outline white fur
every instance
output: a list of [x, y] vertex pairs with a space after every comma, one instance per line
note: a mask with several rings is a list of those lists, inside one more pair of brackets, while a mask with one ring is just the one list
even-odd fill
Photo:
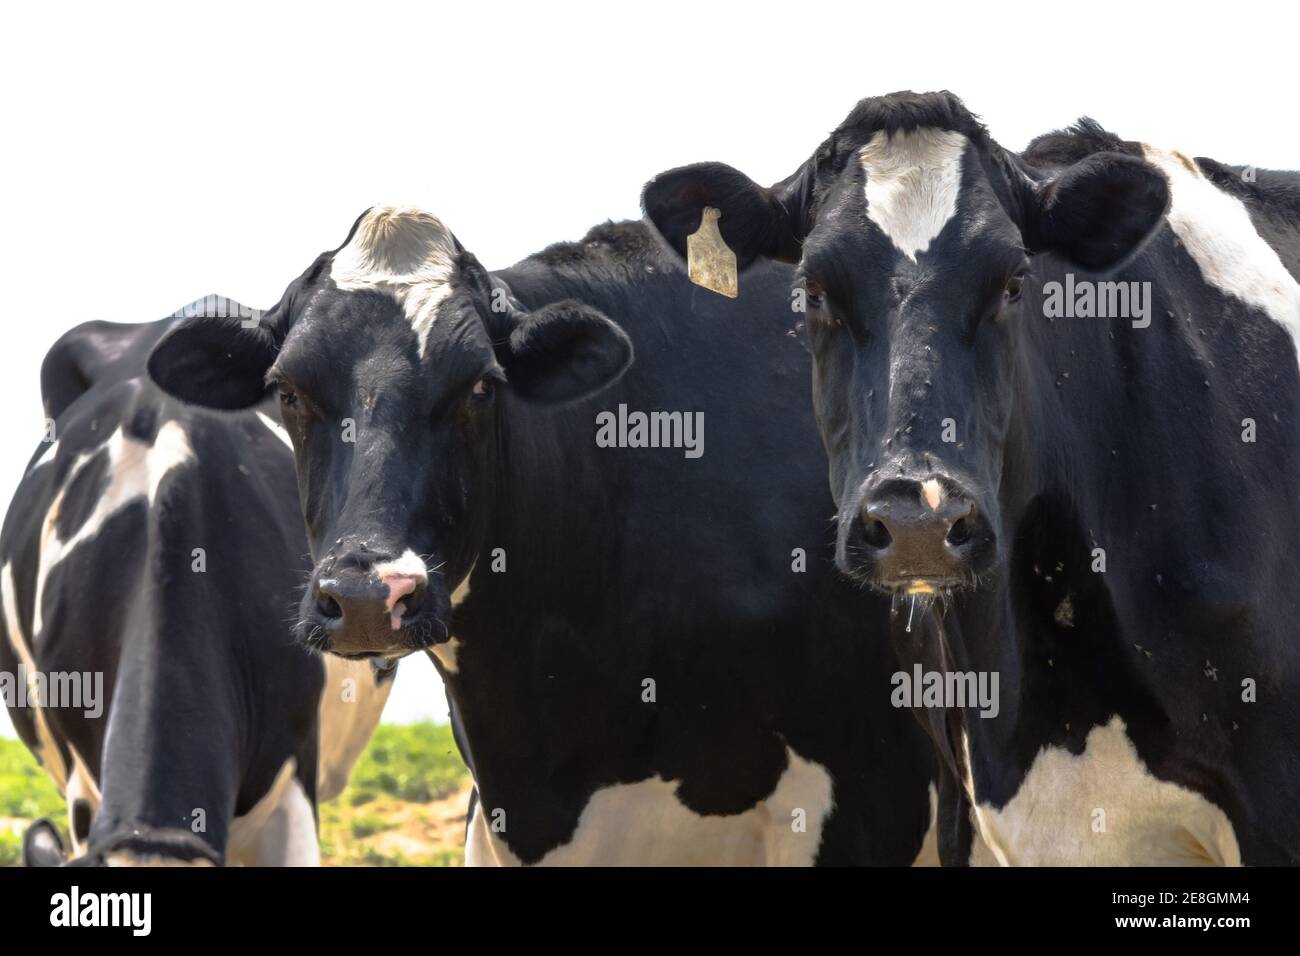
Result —
[[1300, 362], [1300, 284], [1292, 277], [1274, 249], [1259, 235], [1244, 204], [1204, 177], [1193, 161], [1176, 153], [1144, 145], [1144, 157], [1163, 171], [1170, 182], [1171, 202], [1168, 221], [1176, 236], [1196, 263], [1207, 283], [1259, 310], [1284, 327], [1291, 336]]
[[936, 867], [941, 865], [938, 847], [938, 797], [937, 790], [934, 784], [930, 782], [928, 789], [930, 816], [930, 822], [921, 847], [912, 865], [916, 867]]
[[50, 572], [79, 545], [93, 538], [117, 511], [143, 496], [152, 506], [162, 481], [169, 472], [193, 459], [194, 453], [182, 425], [170, 420], [160, 427], [151, 446], [127, 436], [119, 427], [107, 441], [109, 485], [104, 490], [90, 515], [68, 540], [59, 539], [56, 525], [64, 495], [79, 473], [98, 454], [98, 447], [81, 453], [70, 468], [63, 487], [47, 512], [42, 531], [35, 590], [32, 633], [37, 637], [41, 634], [43, 593]]
[[32, 471], [41, 466], [48, 463], [53, 462], [57, 454], [58, 441], [56, 440], [48, 443], [46, 448], [42, 450], [41, 454], [33, 464], [30, 470]]
[[365, 661], [347, 661], [332, 654], [324, 657], [326, 675], [319, 708], [319, 752], [317, 798], [319, 802], [329, 801], [338, 796], [347, 784], [351, 769], [365, 748], [379, 722], [394, 681], [386, 680], [376, 685], [371, 664]]
[[[453, 636], [446, 641], [430, 648], [430, 653], [435, 657], [445, 673], [453, 675], [459, 673], [459, 653], [462, 643], [457, 637]], [[473, 565], [470, 570], [451, 596], [451, 605], [453, 612], [467, 598], [470, 592], [470, 581], [473, 571]]]
[[310, 801], [296, 775], [297, 761], [291, 757], [282, 766], [270, 789], [248, 813], [232, 820], [227, 848], [227, 863], [261, 866], [318, 866], [320, 861], [316, 822]]
[[262, 411], [255, 413], [267, 428], [292, 451], [293, 449], [292, 441], [287, 432], [280, 423]]
[[956, 213], [961, 181], [962, 157], [967, 141], [961, 133], [926, 128], [910, 131], [900, 131], [891, 136], [880, 130], [859, 151], [859, 160], [866, 174], [865, 191], [868, 217], [903, 254], [914, 261], [919, 253], [924, 252]]
[[[823, 823], [832, 809], [832, 779], [824, 767], [804, 759], [787, 747], [788, 765], [771, 794], [746, 812], [727, 816], [697, 814], [677, 800], [677, 783], [657, 777], [635, 783], [613, 785], [594, 792], [583, 810], [571, 841], [546, 853], [539, 865], [579, 866], [584, 865], [811, 865], [820, 846]], [[479, 804], [475, 807], [466, 842], [466, 865], [520, 865], [520, 861], [492, 828], [494, 808]], [[793, 810], [805, 810], [806, 832], [795, 832]], [[507, 833], [510, 825], [509, 809], [504, 807]]]
[[80, 856], [88, 852], [88, 841], [78, 838], [73, 818], [77, 801], [82, 801], [89, 806], [91, 820], [96, 815], [102, 800], [100, 791], [96, 780], [79, 753], [69, 742], [67, 745], [72, 757], [73, 768], [69, 778], [65, 795], [67, 805], [69, 830], [75, 856]]
[[451, 232], [433, 215], [415, 208], [387, 206], [375, 208], [366, 213], [348, 244], [334, 254], [331, 275], [339, 289], [352, 290], [369, 289], [387, 292], [396, 298], [416, 333], [421, 357], [425, 354], [428, 334], [437, 316], [438, 305], [450, 292], [450, 281], [454, 271], [456, 254]]
[[430, 653], [434, 656], [447, 674], [455, 674], [459, 673], [458, 655], [462, 642], [454, 636], [444, 642], [433, 645], [430, 649]]
[[[1123, 719], [1116, 715], [1105, 725], [1092, 728], [1078, 757], [1063, 748], [1046, 746], [1039, 752], [1014, 797], [1002, 809], [972, 801], [975, 827], [987, 846], [974, 844], [971, 865], [1061, 866], [1182, 865], [1241, 865], [1241, 854], [1235, 832], [1224, 811], [1204, 797], [1174, 783], [1157, 779], [1149, 772], [1128, 736]], [[1098, 811], [1104, 811], [1104, 833], [1093, 830]]]
[[[33, 682], [29, 687], [29, 700], [37, 737], [37, 755], [43, 768], [62, 794], [67, 792], [68, 768], [39, 701], [30, 695], [38, 690], [39, 685]], [[0, 570], [0, 598], [2, 602], [9, 642], [30, 678], [40, 672], [30, 647], [22, 632], [19, 619], [12, 565], [7, 562]]]
[[374, 565], [373, 571], [374, 575], [381, 579], [388, 575], [408, 576], [414, 578], [422, 585], [427, 584], [428, 576], [426, 565], [420, 557], [408, 548], [395, 560]]

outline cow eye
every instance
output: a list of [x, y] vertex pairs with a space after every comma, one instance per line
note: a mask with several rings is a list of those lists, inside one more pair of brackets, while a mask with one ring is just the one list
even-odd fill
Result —
[[496, 383], [490, 378], [484, 377], [476, 381], [472, 389], [472, 394], [475, 399], [481, 401], [489, 401], [495, 394]]
[[1023, 290], [1023, 286], [1025, 277], [1023, 273], [1018, 273], [1009, 280], [1004, 291], [1004, 298], [1007, 303], [1012, 303], [1018, 301], [1021, 297]]
[[299, 403], [299, 399], [295, 390], [287, 384], [282, 382], [278, 385], [279, 396], [282, 407], [294, 407]]

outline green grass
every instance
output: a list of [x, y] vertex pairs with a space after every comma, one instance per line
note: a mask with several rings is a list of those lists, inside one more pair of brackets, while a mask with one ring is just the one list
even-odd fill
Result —
[[[441, 800], [461, 790], [469, 780], [468, 773], [456, 750], [449, 726], [430, 723], [380, 726], [354, 769], [348, 786], [337, 801], [320, 807], [320, 830], [323, 861], [336, 865], [449, 866], [462, 863], [462, 848], [431, 847], [427, 853], [384, 852], [363, 842], [404, 825], [392, 817], [401, 815], [405, 821], [421, 815], [419, 805]], [[65, 803], [50, 780], [21, 741], [0, 738], [0, 818], [31, 820], [47, 817], [55, 823], [67, 843]], [[0, 825], [0, 867], [21, 864], [22, 832]]]
[[335, 802], [320, 807], [321, 857], [327, 865], [408, 866], [458, 866], [464, 861], [458, 836], [455, 846], [428, 845], [421, 851], [384, 850], [368, 839], [397, 829], [420, 834], [430, 819], [423, 805], [444, 799], [460, 791], [469, 781], [468, 771], [458, 755], [449, 725], [422, 723], [409, 725], [381, 725], [352, 772], [350, 784]]
[[66, 804], [48, 776], [21, 741], [0, 737], [0, 817], [19, 817], [29, 819], [48, 817], [60, 822], [66, 815]]
[[[66, 805], [53, 783], [22, 742], [16, 739], [0, 738], [0, 818], [11, 818], [31, 821], [44, 817], [51, 820], [67, 841]], [[22, 863], [22, 831], [6, 825], [0, 827], [0, 866], [16, 866]]]
[[380, 725], [367, 749], [354, 768], [349, 786], [340, 799], [354, 806], [360, 806], [381, 795], [409, 802], [426, 803], [444, 798], [459, 789], [467, 779], [468, 773], [456, 750], [450, 726], [425, 722], [408, 725]]

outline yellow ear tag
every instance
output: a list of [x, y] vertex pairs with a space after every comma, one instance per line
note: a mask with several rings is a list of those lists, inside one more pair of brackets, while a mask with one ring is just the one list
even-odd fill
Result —
[[733, 298], [738, 296], [737, 258], [722, 238], [717, 224], [721, 211], [712, 207], [704, 207], [700, 228], [687, 237], [687, 262], [689, 279], [695, 284], [725, 296]]

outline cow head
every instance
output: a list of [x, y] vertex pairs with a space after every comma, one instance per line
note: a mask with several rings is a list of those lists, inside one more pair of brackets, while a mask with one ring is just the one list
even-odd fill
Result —
[[837, 562], [843, 571], [886, 590], [939, 591], [972, 584], [1000, 557], [998, 493], [1016, 396], [1014, 370], [1022, 323], [1036, 320], [1018, 304], [1033, 255], [1051, 252], [1087, 270], [1109, 270], [1132, 255], [1157, 226], [1168, 204], [1168, 183], [1154, 168], [1126, 155], [1102, 152], [1046, 178], [997, 146], [954, 95], [906, 93], [862, 101], [808, 161], [786, 180], [765, 189], [730, 167], [710, 162], [665, 172], [645, 186], [645, 213], [669, 244], [682, 254], [705, 206], [720, 210], [718, 227], [742, 266], [763, 256], [794, 263], [814, 361], [814, 411], [829, 455], [831, 484], [838, 506]]
[[480, 548], [503, 421], [513, 402], [562, 403], [582, 398], [616, 379], [632, 360], [629, 340], [608, 318], [576, 302], [564, 301], [527, 313], [434, 216], [414, 209], [375, 208], [360, 216], [342, 247], [322, 255], [288, 288], [280, 302], [257, 322], [199, 317], [181, 322], [160, 341], [149, 359], [150, 374], [163, 389], [185, 401], [225, 410], [249, 407], [275, 389], [296, 459], [300, 496], [316, 566], [301, 605], [300, 636], [311, 646], [350, 658], [397, 657], [448, 638], [451, 590], [468, 574]]

